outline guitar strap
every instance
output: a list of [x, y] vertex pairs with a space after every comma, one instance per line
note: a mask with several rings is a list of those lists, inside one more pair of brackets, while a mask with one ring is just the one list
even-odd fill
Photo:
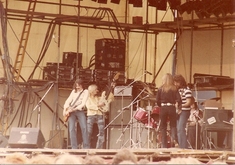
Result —
[[77, 97], [73, 103], [74, 104], [70, 104], [70, 107], [76, 108], [77, 107], [73, 107], [83, 92], [85, 90], [82, 90]]

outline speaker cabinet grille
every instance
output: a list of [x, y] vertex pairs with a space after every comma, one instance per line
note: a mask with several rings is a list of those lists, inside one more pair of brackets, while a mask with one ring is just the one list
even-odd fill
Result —
[[8, 140], [9, 147], [14, 148], [43, 148], [45, 140], [39, 128], [21, 128], [13, 127], [11, 130], [10, 134], [9, 141]]
[[130, 144], [130, 128], [128, 127], [126, 128], [125, 124], [123, 127], [119, 126], [110, 126], [108, 129], [109, 140], [108, 141], [109, 145], [108, 143], [108, 149], [116, 149], [127, 148]]
[[95, 47], [95, 69], [99, 69], [117, 71], [125, 71], [125, 40], [113, 39], [103, 38], [105, 39], [100, 39], [96, 40]]
[[[127, 125], [129, 122], [131, 118], [131, 106], [128, 105], [130, 105], [132, 101], [132, 97], [115, 97], [113, 102], [111, 102], [109, 116], [109, 122], [111, 122], [110, 125], [123, 125], [121, 124]], [[129, 106], [128, 108], [123, 108], [126, 107]]]

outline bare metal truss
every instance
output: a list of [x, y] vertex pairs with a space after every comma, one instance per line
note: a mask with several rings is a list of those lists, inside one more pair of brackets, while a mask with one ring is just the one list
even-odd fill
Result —
[[77, 26], [79, 24], [80, 27], [92, 28], [113, 30], [117, 30], [117, 26], [120, 30], [128, 32], [153, 33], [154, 34], [161, 32], [178, 32], [179, 29], [184, 30], [192, 29], [196, 30], [205, 29], [221, 29], [221, 27], [226, 28], [235, 28], [235, 15], [233, 14], [228, 15], [224, 16], [207, 18], [199, 19], [196, 17], [189, 20], [183, 20], [182, 17], [177, 17], [174, 21], [162, 22], [154, 24], [147, 24], [139, 25], [127, 23], [119, 23], [114, 19], [105, 20], [105, 14], [109, 14], [115, 17], [115, 13], [113, 13], [111, 9], [107, 8], [94, 8], [85, 6], [73, 5], [54, 3], [49, 2], [37, 1], [37, 3], [43, 3], [47, 5], [57, 5], [68, 6], [93, 10], [93, 14], [89, 16], [69, 15], [60, 14], [56, 14], [41, 12], [20, 10], [7, 8], [6, 11], [8, 19], [19, 20], [24, 21], [30, 13], [33, 17], [32, 22], [49, 23], [55, 19], [59, 21], [61, 25], [73, 26]]

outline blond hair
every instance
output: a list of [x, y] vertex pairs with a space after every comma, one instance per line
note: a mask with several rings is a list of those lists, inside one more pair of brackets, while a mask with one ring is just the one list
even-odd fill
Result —
[[172, 91], [177, 90], [176, 86], [174, 84], [173, 76], [169, 73], [166, 73], [162, 78], [162, 91], [164, 92], [168, 92], [170, 90], [174, 90]]
[[92, 84], [88, 86], [88, 90], [90, 94], [94, 92], [98, 87], [97, 85], [93, 84]]

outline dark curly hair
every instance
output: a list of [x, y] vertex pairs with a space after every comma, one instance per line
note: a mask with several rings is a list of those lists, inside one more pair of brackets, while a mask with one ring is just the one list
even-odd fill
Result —
[[180, 85], [180, 87], [187, 87], [187, 84], [185, 78], [180, 74], [176, 75], [174, 75], [173, 79], [174, 81], [179, 83]]

